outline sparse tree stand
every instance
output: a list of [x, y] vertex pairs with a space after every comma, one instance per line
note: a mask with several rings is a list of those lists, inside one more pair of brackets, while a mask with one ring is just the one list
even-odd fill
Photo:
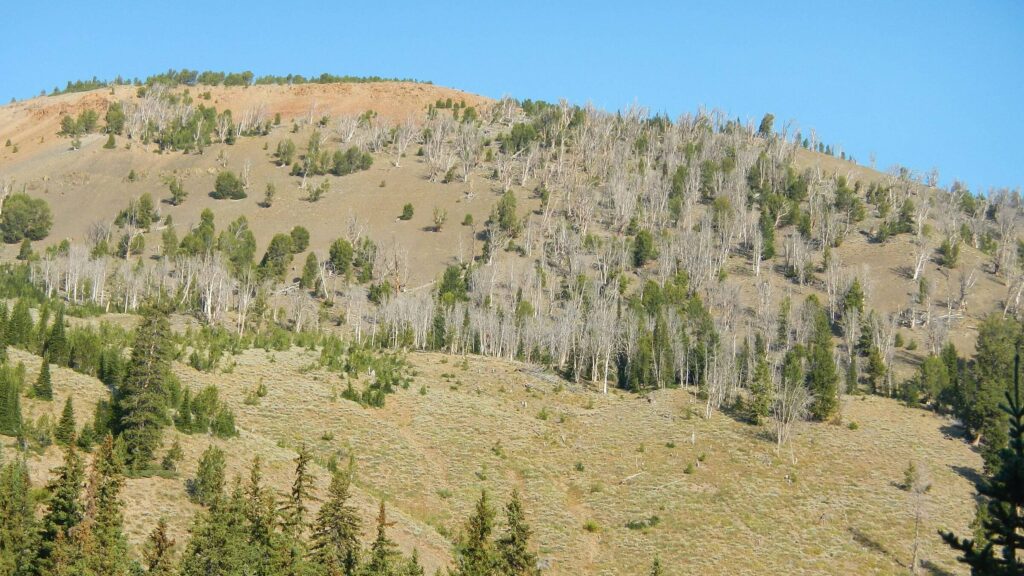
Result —
[[1014, 379], [1013, 390], [1005, 393], [1006, 403], [1001, 407], [1008, 414], [1009, 428], [1009, 446], [1000, 450], [994, 471], [978, 483], [977, 490], [984, 500], [979, 509], [986, 512], [978, 517], [981, 525], [979, 537], [974, 539], [960, 538], [951, 532], [939, 532], [947, 544], [962, 553], [959, 560], [971, 567], [973, 575], [1024, 575], [1024, 561], [1021, 557], [1021, 551], [1024, 547], [1024, 517], [1021, 512], [1024, 507], [1024, 409], [1020, 397], [1020, 347], [1019, 340], [1014, 362]]

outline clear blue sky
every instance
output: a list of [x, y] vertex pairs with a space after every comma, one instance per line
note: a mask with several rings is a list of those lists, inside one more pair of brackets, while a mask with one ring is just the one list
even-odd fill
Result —
[[320, 73], [413, 77], [490, 96], [571, 100], [614, 110], [636, 103], [673, 116], [705, 104], [744, 119], [759, 120], [764, 111], [774, 112], [779, 122], [791, 119], [866, 163], [873, 151], [881, 168], [899, 163], [924, 172], [936, 166], [944, 183], [958, 177], [976, 190], [1024, 185], [1024, 1], [722, 2], [536, 2], [528, 0], [505, 2], [382, 1], [340, 2], [275, 1], [221, 2], [171, 1], [96, 3], [36, 0], [4, 3], [0, 13], [0, 98], [27, 97], [71, 79], [144, 76], [170, 68], [251, 70], [257, 74]]

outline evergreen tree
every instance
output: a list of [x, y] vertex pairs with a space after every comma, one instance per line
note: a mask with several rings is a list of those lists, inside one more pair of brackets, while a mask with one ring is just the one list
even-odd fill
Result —
[[76, 427], [74, 409], [71, 397], [69, 396], [66, 401], [62, 411], [62, 415], [54, 433], [54, 436], [58, 444], [67, 445], [74, 443]]
[[236, 482], [235, 486], [230, 495], [217, 499], [209, 509], [196, 517], [190, 530], [190, 537], [179, 572], [180, 576], [237, 575], [249, 574], [248, 567], [252, 563], [251, 550], [248, 544], [249, 528], [245, 516], [246, 501], [241, 484]]
[[296, 465], [292, 487], [287, 501], [284, 506], [283, 515], [283, 523], [286, 530], [295, 535], [301, 535], [306, 528], [307, 503], [311, 496], [311, 491], [315, 480], [309, 468], [313, 456], [304, 442], [299, 448], [295, 461]]
[[257, 574], [274, 574], [282, 563], [281, 552], [275, 549], [280, 546], [275, 530], [276, 518], [274, 497], [270, 490], [263, 486], [263, 481], [260, 458], [257, 456], [251, 464], [249, 483], [244, 487], [245, 503], [244, 513], [248, 526], [248, 543], [258, 564], [250, 567]]
[[31, 240], [27, 237], [22, 240], [17, 257], [17, 259], [23, 261], [27, 261], [31, 259], [33, 255]]
[[773, 390], [771, 378], [771, 370], [764, 352], [759, 350], [750, 385], [751, 399], [749, 406], [749, 419], [756, 424], [762, 424], [770, 415], [773, 401]]
[[174, 419], [174, 423], [177, 429], [187, 434], [193, 433], [193, 420], [191, 396], [191, 392], [189, 388], [185, 388], [176, 414]]
[[53, 394], [49, 362], [44, 356], [41, 366], [40, 372], [34, 385], [32, 391], [34, 396], [39, 399], [48, 400], [53, 400]]
[[300, 281], [300, 287], [307, 289], [312, 289], [317, 288], [317, 280], [319, 273], [319, 264], [316, 255], [311, 251], [307, 256]]
[[387, 522], [385, 503], [381, 499], [377, 521], [377, 535], [370, 547], [369, 559], [362, 572], [366, 576], [397, 576], [397, 569], [401, 555], [394, 541], [387, 536], [386, 529], [394, 523]]
[[975, 357], [970, 370], [961, 386], [963, 399], [958, 414], [971, 433], [982, 442], [982, 453], [987, 468], [991, 471], [998, 460], [1000, 450], [1007, 445], [1007, 432], [1005, 421], [1001, 416], [1000, 401], [1011, 388], [1013, 380], [1013, 369], [1016, 346], [1022, 335], [1021, 324], [1012, 319], [1006, 319], [997, 314], [992, 314], [979, 325]]
[[22, 431], [22, 416], [20, 402], [20, 392], [21, 384], [17, 377], [17, 372], [8, 366], [0, 366], [0, 435], [19, 436]]
[[814, 396], [810, 409], [810, 413], [816, 420], [823, 421], [829, 419], [837, 409], [838, 403], [838, 375], [835, 364], [831, 328], [824, 310], [818, 305], [816, 299], [811, 304], [813, 308], [813, 330], [808, 347], [808, 367], [807, 376], [808, 388]]
[[60, 366], [68, 366], [70, 358], [70, 348], [66, 334], [63, 308], [58, 310], [53, 326], [45, 342], [43, 357]]
[[513, 490], [510, 500], [506, 506], [506, 514], [507, 524], [506, 533], [497, 542], [497, 553], [500, 573], [506, 576], [532, 576], [540, 574], [536, 567], [537, 560], [535, 555], [529, 551], [529, 542], [531, 531], [525, 520], [521, 501], [517, 490]]
[[31, 342], [34, 328], [34, 324], [30, 314], [28, 302], [23, 299], [19, 299], [12, 310], [10, 318], [6, 325], [6, 342], [14, 347], [27, 348]]
[[128, 545], [123, 531], [122, 502], [120, 494], [124, 484], [123, 465], [115, 449], [113, 437], [109, 433], [94, 456], [86, 491], [85, 516], [81, 524], [71, 531], [76, 544], [86, 565], [99, 574], [114, 576], [127, 576], [129, 568]]
[[320, 509], [312, 530], [311, 547], [313, 559], [324, 573], [353, 576], [358, 565], [359, 541], [361, 522], [356, 509], [350, 502], [350, 488], [354, 472], [354, 461], [350, 458], [348, 469], [344, 471], [338, 470], [333, 473], [326, 500]]
[[35, 505], [30, 492], [30, 483], [27, 466], [21, 460], [5, 464], [0, 470], [0, 573], [12, 576], [28, 576], [36, 573], [38, 558], [39, 540], [35, 515]]
[[188, 482], [188, 490], [190, 497], [194, 502], [210, 507], [214, 506], [218, 500], [222, 498], [225, 484], [225, 453], [216, 446], [211, 445], [202, 453], [195, 478]]
[[1020, 513], [1024, 506], [1024, 407], [1021, 403], [1020, 392], [1020, 355], [1018, 347], [1014, 357], [1013, 377], [1014, 381], [1012, 391], [1004, 392], [1005, 402], [1000, 408], [1008, 415], [1009, 427], [1009, 445], [1000, 450], [992, 474], [980, 481], [976, 489], [983, 498], [984, 512], [980, 528], [985, 542], [969, 539], [961, 539], [951, 532], [941, 532], [943, 539], [952, 547], [962, 553], [960, 561], [970, 566], [973, 574], [982, 575], [1024, 575], [1024, 562], [1021, 551], [1024, 547], [1024, 516]]
[[494, 546], [491, 537], [495, 512], [491, 507], [488, 500], [486, 491], [482, 491], [481, 496], [476, 505], [474, 514], [469, 518], [456, 548], [456, 576], [487, 576], [493, 573], [496, 565], [496, 560]]
[[656, 556], [652, 564], [649, 574], [651, 576], [664, 576], [664, 569], [663, 569], [659, 558]]
[[45, 560], [52, 556], [57, 540], [68, 539], [71, 530], [82, 521], [84, 513], [80, 499], [85, 476], [84, 466], [73, 442], [65, 445], [63, 464], [52, 471], [54, 476], [46, 488], [50, 495], [44, 517], [42, 534], [43, 542], [41, 554]]
[[131, 357], [121, 386], [117, 389], [115, 397], [119, 428], [127, 450], [127, 464], [134, 470], [144, 469], [150, 464], [159, 445], [165, 418], [166, 389], [170, 374], [170, 363], [173, 353], [169, 339], [171, 331], [166, 312], [153, 307], [143, 310], [143, 321], [136, 330]]
[[168, 535], [168, 527], [165, 519], [161, 517], [157, 525], [148, 537], [143, 550], [143, 556], [148, 574], [152, 576], [170, 576], [174, 575], [173, 548], [176, 542]]

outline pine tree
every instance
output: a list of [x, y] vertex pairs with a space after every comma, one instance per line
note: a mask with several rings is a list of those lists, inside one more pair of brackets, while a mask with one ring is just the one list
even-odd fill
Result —
[[359, 537], [361, 530], [361, 522], [356, 507], [350, 504], [350, 488], [354, 473], [354, 460], [350, 458], [348, 469], [344, 471], [338, 470], [333, 473], [326, 500], [320, 509], [313, 527], [311, 539], [311, 550], [314, 561], [325, 573], [334, 574], [333, 570], [342, 569], [338, 574], [353, 576], [358, 565]]
[[123, 466], [115, 449], [113, 437], [109, 433], [94, 456], [86, 491], [85, 516], [81, 524], [71, 531], [86, 562], [97, 574], [116, 576], [127, 575], [129, 569], [128, 544], [123, 531], [122, 504], [120, 493], [124, 485]]
[[67, 539], [70, 535], [70, 531], [82, 521], [84, 512], [80, 499], [85, 476], [84, 466], [74, 444], [65, 445], [63, 464], [52, 472], [54, 477], [46, 487], [50, 495], [43, 521], [41, 556], [52, 564], [52, 557], [57, 541]]
[[13, 346], [24, 348], [31, 342], [34, 325], [30, 314], [28, 302], [23, 299], [19, 299], [12, 310], [10, 318], [6, 325], [6, 339], [7, 343]]
[[210, 507], [223, 497], [225, 481], [225, 453], [216, 446], [211, 445], [203, 453], [200, 460], [195, 478], [188, 482], [188, 490], [190, 497], [194, 502]]
[[48, 400], [53, 400], [53, 393], [49, 363], [44, 356], [41, 366], [40, 372], [34, 385], [32, 391], [34, 396], [39, 399]]
[[74, 444], [76, 427], [75, 417], [73, 405], [70, 395], [66, 400], [65, 404], [63, 408], [62, 415], [54, 433], [54, 436], [58, 444], [67, 445]]
[[947, 544], [962, 553], [960, 561], [970, 566], [973, 574], [984, 575], [1015, 575], [1024, 574], [1024, 561], [1020, 552], [1024, 549], [1024, 517], [1020, 514], [1024, 505], [1024, 408], [1020, 396], [1020, 354], [1019, 342], [1014, 362], [1014, 382], [1012, 392], [1005, 392], [1005, 403], [1001, 407], [1008, 416], [1009, 426], [1009, 445], [999, 451], [994, 473], [979, 482], [977, 488], [984, 501], [985, 513], [980, 527], [986, 542], [981, 545], [973, 539], [961, 539], [951, 532], [940, 532]]
[[838, 384], [839, 380], [834, 358], [834, 346], [830, 327], [827, 316], [815, 300], [812, 304], [814, 306], [813, 315], [814, 324], [811, 339], [808, 346], [808, 368], [807, 375], [809, 391], [815, 396], [810, 408], [810, 413], [816, 420], [823, 421], [829, 419], [837, 409], [838, 403]]
[[5, 464], [0, 470], [0, 574], [15, 576], [27, 576], [35, 574], [38, 564], [39, 539], [35, 517], [35, 505], [30, 493], [30, 482], [26, 464], [21, 460]]
[[0, 435], [19, 436], [22, 431], [22, 417], [20, 403], [20, 382], [17, 378], [16, 371], [5, 365], [0, 367]]
[[395, 576], [398, 563], [401, 556], [394, 541], [387, 537], [387, 528], [394, 524], [387, 521], [385, 503], [381, 500], [377, 520], [377, 535], [370, 547], [370, 557], [363, 571], [366, 576]]
[[179, 572], [181, 576], [199, 576], [247, 574], [246, 570], [253, 560], [248, 542], [249, 528], [245, 516], [245, 496], [240, 483], [236, 482], [235, 486], [230, 495], [219, 499], [206, 511], [196, 516], [190, 531], [190, 537]]
[[191, 392], [189, 388], [185, 388], [176, 414], [174, 420], [175, 427], [183, 433], [190, 434], [193, 432], [193, 420], [191, 400]]
[[70, 348], [66, 333], [63, 308], [59, 308], [53, 326], [50, 331], [45, 343], [43, 356], [51, 362], [61, 366], [66, 366], [69, 364]]
[[174, 572], [173, 549], [175, 542], [168, 534], [168, 527], [165, 519], [161, 517], [157, 525], [148, 537], [143, 550], [143, 557], [149, 576], [172, 576]]
[[177, 470], [177, 464], [184, 456], [182, 448], [177, 438], [176, 437], [171, 447], [169, 448], [161, 462], [161, 469], [172, 472]]
[[283, 521], [285, 529], [292, 534], [297, 536], [302, 534], [305, 530], [307, 509], [306, 504], [311, 495], [314, 479], [309, 467], [312, 460], [312, 455], [306, 445], [302, 444], [299, 448], [295, 461], [296, 464], [293, 483], [290, 494], [283, 511]]
[[460, 576], [486, 576], [492, 574], [496, 563], [494, 546], [491, 537], [495, 512], [491, 507], [485, 489], [475, 507], [475, 512], [468, 520], [456, 549], [456, 568], [455, 575]]
[[132, 470], [142, 470], [150, 464], [159, 445], [165, 418], [166, 388], [170, 372], [170, 362], [172, 351], [169, 340], [170, 328], [165, 311], [151, 307], [143, 311], [143, 321], [136, 331], [130, 360], [124, 379], [115, 396], [120, 431], [127, 450], [127, 463]]
[[526, 523], [518, 491], [513, 490], [510, 500], [506, 506], [507, 529], [505, 535], [497, 541], [497, 554], [501, 574], [508, 576], [532, 576], [540, 573], [536, 567], [537, 560], [535, 555], [529, 551], [529, 542], [531, 531]]
[[307, 289], [311, 289], [316, 287], [317, 280], [319, 273], [319, 266], [316, 255], [311, 251], [307, 256], [300, 281], [300, 287]]
[[251, 464], [249, 483], [244, 487], [245, 505], [244, 514], [248, 524], [248, 541], [253, 553], [260, 565], [250, 567], [258, 574], [265, 574], [273, 572], [276, 568], [275, 564], [281, 563], [280, 552], [274, 549], [278, 545], [275, 530], [275, 523], [276, 519], [274, 498], [270, 490], [263, 486], [263, 480], [260, 459], [257, 455]]

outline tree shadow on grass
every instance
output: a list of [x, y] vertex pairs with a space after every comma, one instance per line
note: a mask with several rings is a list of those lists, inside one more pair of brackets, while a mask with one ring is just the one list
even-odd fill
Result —
[[850, 526], [848, 529], [855, 542], [867, 549], [882, 555], [888, 558], [903, 568], [908, 568], [905, 563], [899, 560], [893, 553], [888, 550], [880, 543], [859, 529]]

